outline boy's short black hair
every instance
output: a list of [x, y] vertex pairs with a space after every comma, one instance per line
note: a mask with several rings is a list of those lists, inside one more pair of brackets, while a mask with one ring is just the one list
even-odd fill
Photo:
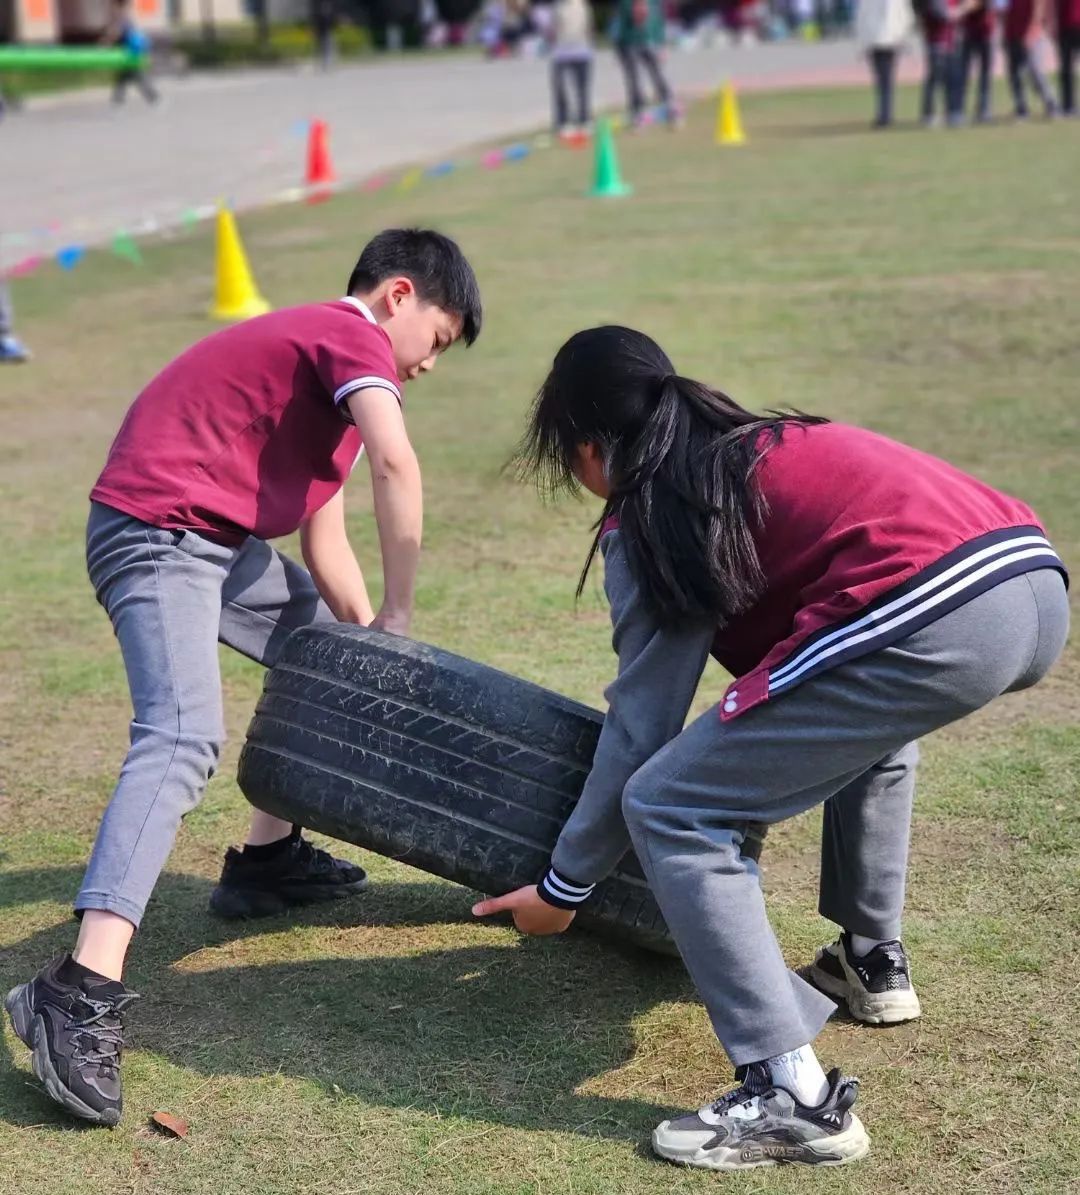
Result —
[[421, 301], [435, 305], [462, 320], [462, 339], [470, 346], [478, 337], [482, 322], [482, 309], [479, 288], [474, 272], [458, 246], [452, 239], [432, 230], [416, 229], [388, 229], [375, 236], [364, 248], [349, 280], [347, 293], [369, 292], [390, 276], [402, 275], [412, 280]]

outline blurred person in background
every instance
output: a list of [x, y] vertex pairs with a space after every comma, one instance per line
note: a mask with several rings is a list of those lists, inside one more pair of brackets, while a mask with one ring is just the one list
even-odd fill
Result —
[[644, 120], [645, 101], [638, 71], [643, 66], [650, 77], [655, 95], [655, 103], [662, 107], [665, 120], [671, 125], [676, 125], [680, 115], [660, 60], [665, 40], [665, 19], [661, 0], [617, 0], [611, 31], [611, 38], [623, 70], [626, 84], [628, 109], [633, 127], [640, 127]]
[[[551, 72], [555, 133], [562, 138], [584, 135], [591, 122], [591, 90], [593, 63], [593, 16], [588, 0], [556, 0], [553, 9], [549, 34], [552, 61]], [[573, 89], [575, 102], [572, 113], [568, 93], [568, 82]]]
[[156, 104], [160, 98], [157, 91], [151, 83], [142, 64], [150, 48], [149, 39], [136, 25], [130, 0], [114, 0], [111, 17], [101, 40], [125, 50], [132, 56], [131, 62], [116, 74], [112, 97], [114, 105], [124, 102], [128, 85], [134, 84], [149, 104]]
[[4, 280], [0, 277], [0, 363], [22, 363], [29, 360], [30, 354], [24, 344], [15, 337], [13, 329], [13, 311], [9, 287]]
[[338, 21], [337, 0], [312, 0], [311, 13], [311, 20], [319, 62], [322, 70], [330, 70], [335, 57], [335, 31]]
[[897, 60], [913, 28], [914, 16], [909, 0], [859, 0], [856, 10], [855, 23], [856, 38], [867, 54], [872, 69], [876, 96], [875, 128], [886, 128], [894, 123], [894, 92]]
[[1002, 23], [1009, 81], [1014, 103], [1014, 114], [1017, 119], [1025, 119], [1030, 115], [1024, 83], [1029, 82], [1041, 101], [1048, 119], [1056, 114], [1057, 106], [1038, 60], [1037, 42], [1042, 39], [1046, 20], [1046, 0], [1008, 0]]
[[921, 115], [922, 123], [928, 127], [937, 127], [942, 123], [937, 110], [939, 95], [943, 113], [948, 123], [954, 126], [961, 123], [963, 118], [960, 103], [960, 67], [958, 23], [963, 14], [961, 0], [919, 0], [915, 10], [921, 27], [925, 50], [925, 73], [922, 91]]
[[961, 116], [966, 112], [968, 88], [972, 67], [977, 66], [977, 89], [973, 119], [981, 123], [991, 120], [991, 95], [996, 17], [993, 0], [972, 0], [965, 8], [960, 30], [959, 111]]
[[1055, 0], [1053, 23], [1058, 45], [1060, 81], [1060, 99], [1061, 113], [1072, 118], [1078, 115], [1075, 78], [1077, 61], [1080, 57], [1080, 0]]

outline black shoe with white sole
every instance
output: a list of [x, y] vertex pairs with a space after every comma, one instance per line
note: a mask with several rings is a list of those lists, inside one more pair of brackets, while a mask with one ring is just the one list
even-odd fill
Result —
[[838, 1068], [828, 1072], [828, 1094], [818, 1107], [804, 1106], [788, 1090], [773, 1085], [766, 1065], [758, 1062], [735, 1072], [741, 1085], [694, 1114], [661, 1123], [652, 1134], [653, 1151], [667, 1160], [698, 1168], [728, 1171], [790, 1163], [831, 1167], [857, 1161], [868, 1153], [871, 1144], [861, 1121], [851, 1110], [858, 1093], [858, 1080], [842, 1076]]
[[28, 982], [11, 989], [4, 1002], [17, 1035], [32, 1051], [34, 1072], [43, 1083], [49, 1096], [74, 1116], [100, 1125], [113, 1126], [119, 1122], [122, 1110], [121, 1061], [123, 1049], [123, 1010], [138, 997], [121, 983], [94, 974], [83, 978], [77, 986], [62, 982], [57, 972], [68, 959], [60, 958], [48, 965]]
[[827, 995], [846, 1002], [851, 1015], [857, 1020], [871, 1024], [895, 1024], [917, 1019], [921, 1014], [920, 1002], [911, 982], [909, 963], [901, 941], [895, 940], [880, 944], [864, 956], [856, 956], [852, 950], [850, 936], [845, 930], [837, 942], [819, 949], [813, 963], [799, 970], [801, 976]]
[[252, 859], [244, 852], [229, 848], [226, 854], [223, 872], [210, 898], [210, 910], [224, 919], [256, 918], [278, 914], [291, 907], [341, 899], [363, 891], [369, 882], [362, 868], [314, 847], [296, 832], [270, 860]]

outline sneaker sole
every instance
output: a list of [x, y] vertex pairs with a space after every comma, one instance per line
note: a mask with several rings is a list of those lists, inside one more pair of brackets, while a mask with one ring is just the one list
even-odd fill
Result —
[[11, 989], [4, 1002], [16, 1034], [32, 1052], [32, 1065], [35, 1076], [42, 1082], [49, 1097], [74, 1116], [101, 1126], [112, 1127], [120, 1121], [120, 1111], [116, 1109], [101, 1111], [92, 1108], [76, 1096], [61, 1082], [49, 1056], [43, 1019], [34, 1013], [29, 1001], [28, 984], [23, 984]]
[[305, 889], [302, 895], [287, 897], [275, 892], [217, 886], [211, 893], [209, 906], [212, 913], [224, 920], [250, 920], [279, 915], [286, 912], [291, 908], [340, 900], [365, 892], [370, 881], [366, 878], [349, 884], [321, 886]]
[[875, 1025], [888, 1025], [902, 1023], [918, 1019], [921, 1015], [921, 1006], [915, 990], [868, 993], [857, 982], [845, 981], [836, 978], [812, 963], [801, 970], [801, 976], [827, 995], [845, 1002], [851, 1015], [860, 1022]]
[[852, 1113], [850, 1126], [840, 1133], [796, 1145], [756, 1144], [748, 1142], [736, 1147], [720, 1146], [706, 1152], [700, 1145], [680, 1144], [676, 1139], [665, 1139], [670, 1122], [665, 1121], [654, 1130], [651, 1147], [658, 1156], [679, 1165], [717, 1171], [733, 1171], [782, 1164], [796, 1164], [816, 1166], [839, 1166], [860, 1160], [870, 1152], [870, 1140], [860, 1120]]

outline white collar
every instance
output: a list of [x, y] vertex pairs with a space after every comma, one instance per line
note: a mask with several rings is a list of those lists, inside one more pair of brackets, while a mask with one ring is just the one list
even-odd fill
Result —
[[357, 309], [371, 324], [376, 324], [377, 320], [370, 309], [364, 302], [353, 296], [345, 296], [340, 301], [350, 305]]

